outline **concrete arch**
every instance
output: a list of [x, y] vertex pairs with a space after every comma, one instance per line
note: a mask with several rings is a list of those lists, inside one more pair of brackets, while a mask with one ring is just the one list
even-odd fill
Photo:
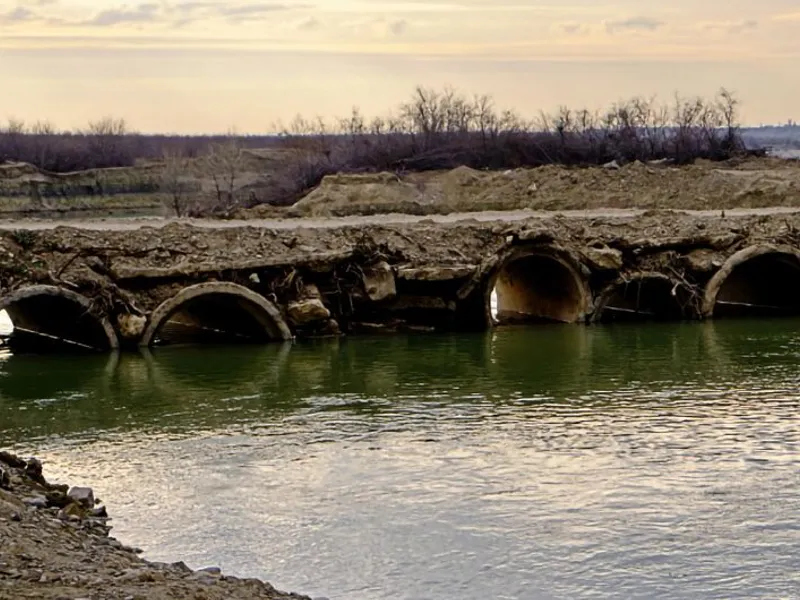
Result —
[[665, 274], [657, 272], [644, 272], [625, 277], [621, 277], [606, 287], [597, 298], [591, 319], [592, 323], [609, 322], [650, 321], [654, 320], [667, 321], [674, 321], [699, 317], [697, 309], [692, 306], [690, 290], [681, 282]]
[[705, 290], [702, 311], [704, 317], [800, 315], [800, 252], [793, 247], [780, 245], [762, 244], [748, 247], [732, 255], [709, 281]]
[[114, 328], [106, 317], [97, 315], [94, 304], [89, 298], [68, 289], [47, 285], [35, 285], [16, 290], [0, 299], [0, 309], [7, 312], [15, 328], [11, 338], [11, 345], [23, 350], [47, 350], [59, 348], [67, 348], [100, 351], [114, 350], [119, 348], [119, 342]]
[[[554, 246], [529, 246], [515, 248], [498, 257], [494, 267], [488, 275], [484, 288], [484, 308], [488, 324], [523, 323], [573, 323], [583, 321], [591, 311], [591, 295], [581, 263], [565, 250]], [[492, 318], [491, 297], [494, 291], [497, 295], [497, 319]]]
[[[213, 340], [264, 342], [278, 340], [290, 340], [293, 336], [277, 307], [259, 294], [241, 285], [227, 282], [208, 282], [187, 287], [157, 307], [150, 316], [148, 323], [140, 340], [140, 346], [151, 346], [158, 335], [166, 326], [173, 325], [179, 330], [175, 337], [180, 342], [193, 342]], [[173, 319], [177, 314], [181, 319]]]

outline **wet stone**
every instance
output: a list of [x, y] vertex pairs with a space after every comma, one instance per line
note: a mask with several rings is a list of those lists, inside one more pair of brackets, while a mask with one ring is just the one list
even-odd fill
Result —
[[94, 507], [95, 501], [94, 493], [91, 487], [78, 487], [76, 486], [69, 489], [67, 495], [71, 500], [76, 502], [86, 508], [90, 508]]
[[39, 496], [35, 496], [37, 497], [27, 498], [22, 501], [27, 505], [31, 507], [39, 509], [43, 509], [48, 507], [48, 502], [46, 498]]

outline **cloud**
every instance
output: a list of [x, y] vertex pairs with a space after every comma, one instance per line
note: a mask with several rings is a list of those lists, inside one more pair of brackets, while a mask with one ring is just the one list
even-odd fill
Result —
[[35, 12], [24, 6], [17, 6], [16, 8], [4, 13], [0, 13], [0, 25], [5, 24], [11, 25], [16, 24], [37, 21], [41, 19]]
[[759, 22], [755, 20], [743, 20], [739, 21], [711, 22], [702, 25], [702, 31], [721, 32], [732, 34], [742, 33], [746, 31], [751, 31], [759, 28]]
[[410, 24], [406, 19], [398, 18], [374, 17], [372, 18], [363, 18], [347, 23], [343, 23], [343, 27], [360, 36], [367, 36], [372, 39], [381, 38], [389, 38], [401, 36], [408, 31]]
[[789, 22], [800, 21], [800, 12], [795, 12], [789, 13], [780, 14], [772, 18], [774, 21], [783, 22]]
[[[82, 18], [77, 17], [69, 18], [50, 17], [46, 18], [22, 4], [7, 13], [0, 12], [0, 26], [40, 21], [53, 26], [72, 27], [112, 27], [129, 25], [158, 24], [174, 28], [183, 27], [199, 21], [210, 21], [224, 19], [231, 23], [237, 23], [261, 19], [274, 12], [313, 8], [308, 4], [295, 4], [276, 2], [235, 3], [207, 0], [190, 0], [173, 4], [163, 1], [150, 1], [103, 10]], [[26, 4], [32, 6], [43, 6], [54, 5], [60, 0], [27, 0]]]
[[580, 36], [588, 34], [591, 30], [591, 26], [589, 24], [576, 22], [566, 22], [562, 23], [558, 23], [554, 26], [556, 31], [567, 35], [576, 36]]
[[319, 20], [313, 17], [307, 17], [296, 24], [295, 28], [300, 31], [312, 31], [316, 30], [320, 28], [321, 24]]
[[389, 21], [387, 24], [387, 31], [392, 34], [396, 36], [400, 36], [406, 32], [409, 26], [408, 22], [403, 19], [396, 19], [398, 20]]
[[213, 2], [195, 1], [190, 2], [185, 2], [179, 3], [174, 6], [174, 9], [181, 12], [188, 13], [194, 12], [198, 10], [202, 10], [216, 7], [218, 5]]
[[160, 5], [153, 3], [143, 3], [131, 9], [124, 7], [120, 9], [112, 9], [99, 12], [95, 16], [88, 20], [84, 21], [79, 24], [90, 26], [111, 26], [130, 23], [150, 23], [158, 21], [160, 16]]
[[309, 5], [296, 5], [273, 3], [260, 3], [258, 4], [249, 4], [229, 6], [221, 6], [217, 7], [216, 12], [221, 16], [225, 17], [232, 22], [240, 22], [250, 19], [262, 17], [270, 13], [295, 9], [300, 8], [309, 8]]
[[615, 34], [630, 31], [652, 32], [658, 30], [666, 24], [662, 21], [651, 17], [638, 16], [629, 18], [604, 22], [606, 30], [609, 34]]

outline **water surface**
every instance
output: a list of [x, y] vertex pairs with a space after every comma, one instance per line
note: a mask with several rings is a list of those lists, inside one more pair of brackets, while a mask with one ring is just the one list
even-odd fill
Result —
[[43, 457], [48, 473], [66, 481], [91, 485], [108, 504], [117, 536], [155, 560], [186, 560], [192, 567], [218, 565], [231, 574], [266, 578], [278, 587], [340, 600], [604, 598], [792, 598], [800, 587], [800, 524], [799, 320], [780, 320], [653, 326], [547, 327], [498, 330], [485, 335], [380, 337], [244, 348], [165, 349], [139, 356], [65, 357], [6, 356], [0, 365], [0, 440], [17, 451]]

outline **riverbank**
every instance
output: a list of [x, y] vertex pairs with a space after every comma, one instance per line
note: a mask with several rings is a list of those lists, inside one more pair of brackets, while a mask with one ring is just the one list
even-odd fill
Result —
[[310, 600], [308, 596], [280, 592], [267, 583], [254, 579], [243, 579], [225, 575], [213, 567], [195, 571], [182, 563], [153, 563], [140, 558], [138, 549], [127, 547], [110, 535], [109, 519], [104, 508], [88, 488], [76, 488], [50, 483], [42, 476], [42, 464], [36, 459], [25, 460], [8, 453], [0, 452], [0, 600], [126, 599], [157, 600], [175, 599], [190, 600]]

